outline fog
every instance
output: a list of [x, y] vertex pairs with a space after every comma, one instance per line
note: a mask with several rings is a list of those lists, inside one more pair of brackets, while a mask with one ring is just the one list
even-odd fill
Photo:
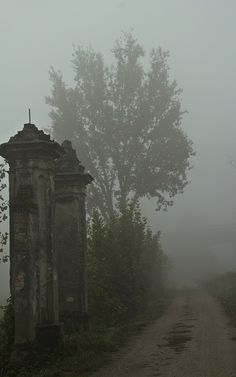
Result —
[[[211, 270], [220, 272], [235, 268], [235, 245], [232, 238], [228, 241], [224, 239], [203, 243], [199, 254], [199, 246], [183, 241], [185, 236], [199, 228], [199, 222], [204, 229], [213, 228], [217, 231], [217, 226], [231, 229], [236, 220], [236, 171], [230, 162], [236, 158], [235, 144], [236, 140], [235, 120], [236, 116], [235, 96], [236, 66], [235, 23], [236, 3], [232, 0], [174, 0], [170, 1], [162, 0], [76, 0], [62, 1], [10, 0], [1, 2], [0, 25], [1, 55], [0, 66], [1, 86], [1, 109], [0, 114], [1, 142], [5, 142], [20, 129], [28, 119], [27, 110], [31, 108], [33, 123], [42, 128], [50, 125], [49, 108], [45, 103], [45, 96], [50, 94], [51, 86], [48, 73], [51, 66], [63, 71], [66, 82], [71, 83], [73, 78], [71, 63], [73, 45], [90, 44], [104, 55], [108, 63], [111, 58], [110, 50], [122, 31], [132, 31], [146, 51], [158, 46], [170, 51], [170, 73], [183, 90], [181, 106], [189, 112], [184, 115], [183, 126], [188, 135], [193, 141], [196, 154], [192, 161], [193, 167], [189, 175], [190, 182], [183, 194], [176, 197], [174, 205], [165, 212], [156, 212], [153, 203], [146, 200], [142, 205], [143, 211], [154, 230], [161, 230], [163, 234], [163, 245], [173, 258], [177, 273], [183, 276], [183, 271], [177, 268], [185, 261], [184, 271], [191, 275], [193, 270], [206, 275]], [[2, 285], [7, 289], [7, 274], [6, 267], [0, 266]], [[209, 255], [214, 255], [214, 265], [209, 266]], [[196, 254], [201, 261], [196, 262]]]

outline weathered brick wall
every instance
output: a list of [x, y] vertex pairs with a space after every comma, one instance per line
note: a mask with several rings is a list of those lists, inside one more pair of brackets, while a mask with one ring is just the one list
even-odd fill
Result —
[[33, 124], [26, 124], [22, 131], [0, 146], [0, 155], [6, 158], [9, 164], [10, 216], [10, 281], [11, 295], [13, 300], [15, 324], [15, 345], [19, 346], [28, 344], [36, 341], [44, 346], [55, 340], [60, 331], [60, 321], [70, 321], [75, 326], [79, 326], [87, 312], [86, 273], [85, 255], [86, 251], [86, 218], [85, 207], [86, 185], [92, 181], [92, 177], [85, 172], [72, 147], [70, 142], [65, 141], [62, 146], [51, 140], [49, 136], [40, 131]]
[[86, 265], [85, 261], [86, 247], [86, 218], [85, 207], [86, 185], [92, 181], [92, 177], [88, 174], [84, 172], [84, 168], [80, 163], [69, 141], [62, 143], [66, 153], [57, 163], [57, 172], [55, 182], [55, 247], [58, 260], [59, 300], [59, 308], [60, 320], [66, 324], [69, 323], [75, 326], [80, 326], [87, 312], [86, 273]]
[[23, 130], [13, 137], [8, 142], [0, 146], [0, 154], [7, 159], [10, 169], [10, 180], [10, 285], [14, 308], [15, 328], [15, 345], [21, 345], [35, 341], [37, 333], [40, 337], [40, 327], [45, 333], [45, 326], [58, 326], [57, 281], [56, 277], [57, 273], [55, 255], [52, 245], [52, 224], [54, 189], [55, 159], [63, 155], [64, 151], [58, 144], [50, 140], [49, 136], [40, 131], [33, 124], [26, 124]]

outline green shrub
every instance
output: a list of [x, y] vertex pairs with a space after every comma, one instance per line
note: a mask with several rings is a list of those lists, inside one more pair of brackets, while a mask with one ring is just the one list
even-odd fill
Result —
[[95, 318], [107, 323], [121, 322], [126, 320], [131, 317], [147, 305], [147, 303], [157, 297], [162, 287], [162, 272], [166, 262], [166, 258], [161, 248], [159, 239], [161, 234], [153, 234], [147, 226], [146, 219], [142, 217], [138, 207], [130, 205], [122, 214], [114, 216], [110, 222], [105, 223], [97, 211], [94, 211], [90, 224], [89, 231], [88, 254], [89, 310], [91, 315]]

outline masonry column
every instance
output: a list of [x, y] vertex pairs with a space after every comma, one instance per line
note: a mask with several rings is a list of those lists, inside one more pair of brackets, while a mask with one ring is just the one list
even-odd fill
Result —
[[86, 272], [86, 264], [85, 260], [86, 250], [86, 216], [85, 207], [86, 187], [93, 179], [90, 175], [84, 172], [84, 168], [80, 163], [69, 141], [64, 141], [62, 145], [66, 153], [57, 163], [57, 169], [55, 181], [55, 249], [57, 254], [58, 266], [59, 296], [59, 306], [60, 320], [69, 326], [81, 326], [87, 313], [87, 295]]
[[57, 277], [55, 254], [52, 245], [52, 228], [51, 224], [53, 214], [55, 159], [60, 157], [65, 153], [60, 145], [53, 141], [43, 131], [39, 131], [34, 124], [25, 124], [22, 131], [0, 146], [0, 155], [7, 159], [10, 167], [9, 174], [10, 206], [10, 288], [14, 307], [15, 329], [15, 345], [19, 346], [34, 342], [38, 338], [39, 342], [49, 334], [57, 336], [59, 331], [58, 312]]

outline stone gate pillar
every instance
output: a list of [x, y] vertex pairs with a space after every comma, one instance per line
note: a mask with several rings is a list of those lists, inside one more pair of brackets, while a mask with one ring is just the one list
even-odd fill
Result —
[[54, 335], [59, 333], [58, 313], [57, 278], [55, 255], [53, 251], [52, 226], [54, 191], [55, 159], [61, 157], [64, 152], [60, 145], [53, 141], [43, 131], [39, 131], [34, 124], [25, 124], [22, 131], [0, 146], [0, 154], [9, 162], [10, 218], [10, 286], [14, 309], [15, 327], [15, 344], [19, 346], [30, 342], [34, 342], [37, 337], [42, 338], [46, 334]]
[[72, 148], [70, 141], [64, 141], [62, 145], [66, 153], [57, 163], [57, 169], [55, 181], [55, 246], [58, 262], [59, 300], [59, 304], [60, 320], [68, 325], [77, 326], [81, 325], [87, 313], [86, 270], [85, 256], [86, 252], [86, 218], [85, 207], [86, 187], [93, 179], [90, 175], [84, 172], [84, 168], [80, 163], [75, 152]]

